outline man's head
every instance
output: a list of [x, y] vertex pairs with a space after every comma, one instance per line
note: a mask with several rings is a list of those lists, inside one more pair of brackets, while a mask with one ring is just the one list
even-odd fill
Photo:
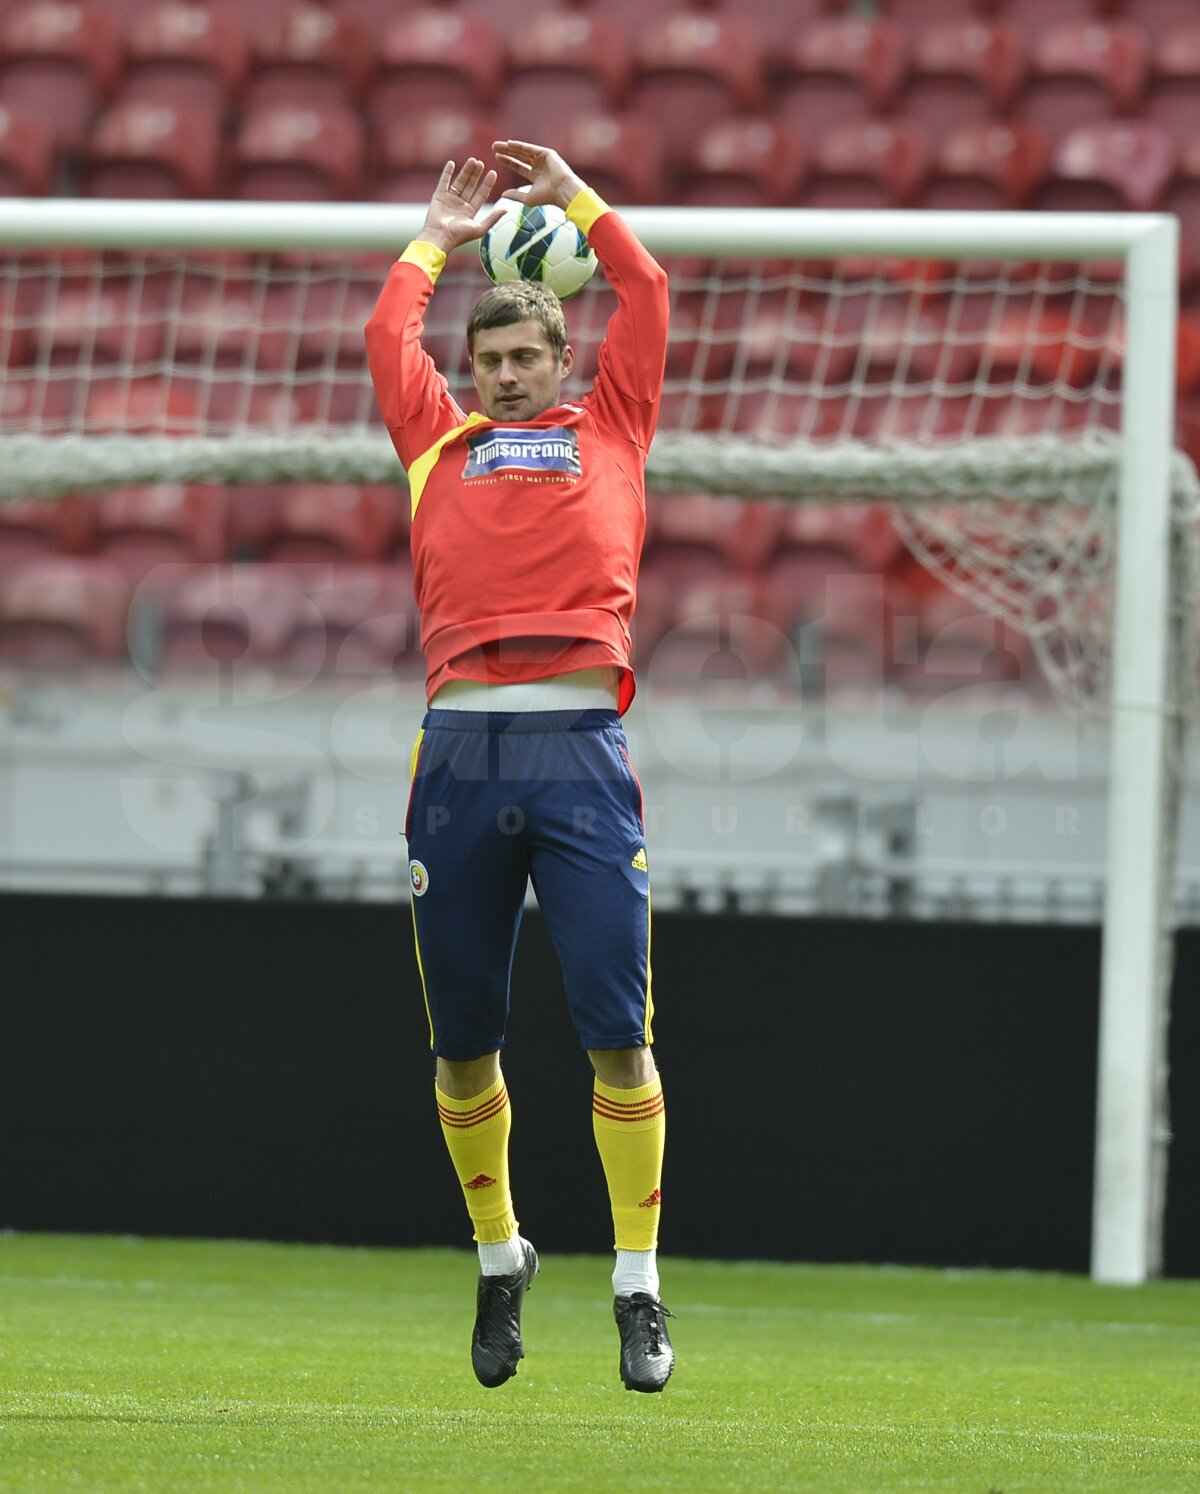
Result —
[[547, 288], [535, 283], [521, 281], [497, 286], [486, 292], [477, 303], [468, 322], [467, 339], [474, 381], [486, 415], [495, 421], [529, 421], [560, 402], [561, 386], [573, 367], [574, 353], [568, 344], [565, 320], [560, 302]]

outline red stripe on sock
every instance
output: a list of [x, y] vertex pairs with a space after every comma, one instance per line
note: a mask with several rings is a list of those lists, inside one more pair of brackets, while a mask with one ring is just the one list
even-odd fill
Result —
[[493, 1118], [501, 1112], [508, 1104], [508, 1093], [504, 1090], [477, 1110], [468, 1112], [450, 1111], [439, 1102], [437, 1107], [441, 1122], [448, 1127], [461, 1129], [470, 1128]]
[[598, 1089], [593, 1089], [593, 1098], [619, 1109], [636, 1109], [660, 1101], [665, 1094], [661, 1086], [654, 1094], [637, 1101], [625, 1101], [614, 1098], [609, 1094], [604, 1094]]
[[633, 1113], [663, 1104], [665, 1096], [660, 1090], [657, 1094], [636, 1102], [626, 1102], [614, 1101], [595, 1091], [593, 1095], [593, 1104], [602, 1105], [618, 1113]]
[[607, 1119], [622, 1122], [634, 1122], [652, 1118], [665, 1111], [665, 1099], [661, 1094], [655, 1098], [636, 1105], [617, 1107], [609, 1104], [598, 1097], [594, 1097], [593, 1113]]

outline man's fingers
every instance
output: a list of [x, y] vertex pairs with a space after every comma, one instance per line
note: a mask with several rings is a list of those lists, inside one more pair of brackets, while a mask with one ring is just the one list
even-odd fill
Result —
[[455, 171], [455, 162], [452, 160], [448, 160], [443, 168], [439, 181], [437, 189], [437, 193], [444, 193], [450, 189], [450, 185]]
[[519, 156], [526, 159], [530, 159], [545, 152], [545, 148], [529, 142], [509, 139], [493, 141], [493, 151]]
[[545, 155], [544, 149], [525, 142], [508, 140], [493, 142], [493, 149], [498, 160], [523, 175], [528, 175], [534, 170], [539, 157]]
[[465, 162], [451, 188], [452, 192], [456, 195], [466, 197], [473, 190], [483, 169], [483, 163], [477, 158], [472, 157]]
[[532, 176], [533, 172], [532, 166], [516, 158], [497, 152], [497, 159], [501, 164], [507, 166], [517, 174], [526, 177]]

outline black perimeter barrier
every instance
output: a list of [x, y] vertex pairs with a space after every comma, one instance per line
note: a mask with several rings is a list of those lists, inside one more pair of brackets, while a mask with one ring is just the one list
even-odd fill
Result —
[[[687, 1256], [1088, 1270], [1100, 933], [1077, 927], [937, 924], [658, 914], [654, 924], [655, 1038], [669, 1108], [662, 1251]], [[392, 1246], [469, 1245], [470, 1231], [436, 1121], [428, 1034], [406, 905], [156, 899], [0, 895], [4, 958], [0, 1043], [0, 1228], [253, 1238]], [[529, 914], [518, 947], [505, 1071], [513, 1104], [512, 1173], [521, 1226], [547, 1251], [608, 1251], [612, 1224], [591, 1130], [590, 1069], [568, 1021], [558, 968], [539, 917]], [[1165, 1267], [1172, 1276], [1200, 1276], [1200, 1090], [1195, 1073], [1200, 1044], [1200, 929], [1180, 936], [1171, 1025], [1173, 1123]]]

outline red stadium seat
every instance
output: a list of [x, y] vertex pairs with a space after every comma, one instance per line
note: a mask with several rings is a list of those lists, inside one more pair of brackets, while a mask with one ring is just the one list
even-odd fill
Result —
[[720, 428], [759, 439], [786, 440], [815, 440], [837, 434], [843, 407], [835, 400], [815, 400], [800, 391], [767, 387], [731, 392], [723, 399], [723, 411], [715, 423]]
[[[648, 533], [654, 536], [646, 542], [643, 562], [676, 593], [681, 585], [698, 578], [726, 574], [730, 568], [730, 557], [722, 542], [717, 517], [721, 501], [707, 494], [695, 494], [652, 499], [649, 504], [654, 518], [648, 521]], [[737, 501], [723, 500], [728, 510]]]
[[853, 503], [844, 505], [789, 505], [783, 509], [783, 522], [773, 550], [772, 560], [786, 562], [790, 551], [797, 550], [809, 558], [820, 553], [827, 560], [826, 570], [861, 571], [875, 576], [891, 572], [907, 552], [894, 526], [889, 505]]
[[286, 413], [290, 409], [292, 419], [300, 425], [351, 425], [377, 427], [379, 420], [378, 406], [369, 378], [365, 372], [356, 380], [342, 379], [335, 384], [310, 383], [292, 389], [285, 383], [278, 391], [279, 408]]
[[385, 121], [376, 136], [373, 196], [376, 200], [395, 202], [424, 202], [428, 199], [447, 158], [461, 163], [473, 155], [490, 163], [492, 142], [498, 138], [496, 127], [488, 117], [469, 110], [444, 108], [431, 110], [414, 119], [404, 116]]
[[1194, 0], [1131, 0], [1115, 0], [1118, 13], [1123, 5], [1130, 19], [1135, 20], [1154, 41], [1165, 37], [1173, 29], [1185, 26], [1196, 19], [1196, 9]]
[[1053, 26], [1031, 42], [1029, 75], [1016, 105], [1021, 118], [1056, 138], [1078, 125], [1113, 116], [1134, 114], [1138, 111], [1149, 70], [1150, 52], [1145, 34], [1136, 26], [1117, 22], [1108, 25], [1080, 23]]
[[389, 119], [415, 118], [432, 108], [454, 108], [469, 111], [492, 108], [496, 103], [504, 71], [504, 47], [498, 32], [486, 17], [450, 8], [423, 5], [397, 16], [380, 34], [377, 70], [367, 106], [376, 132], [385, 128]]
[[660, 577], [670, 578], [676, 586], [700, 577], [738, 572], [751, 573], [761, 568], [771, 553], [782, 522], [782, 511], [771, 505], [699, 494], [672, 496], [654, 501], [653, 537], [647, 548], [647, 559]]
[[243, 15], [226, 5], [198, 5], [187, 0], [169, 0], [132, 16], [125, 35], [126, 62], [121, 86], [122, 98], [165, 102], [208, 109], [220, 119], [240, 97], [249, 62], [249, 35]]
[[317, 419], [303, 397], [303, 392], [290, 377], [258, 378], [251, 386], [240, 373], [232, 373], [213, 382], [199, 379], [190, 384], [187, 392], [203, 415], [204, 428], [245, 429], [261, 434], [268, 431], [280, 436], [293, 436], [297, 427]]
[[914, 33], [924, 28], [941, 25], [975, 16], [990, 19], [1004, 12], [1003, 0], [879, 0], [876, 10]]
[[967, 125], [944, 136], [934, 156], [930, 176], [921, 193], [918, 205], [928, 208], [962, 210], [1025, 209], [1033, 192], [1044, 180], [1049, 167], [1050, 142], [1042, 132], [1018, 122], [988, 121]]
[[641, 666], [651, 682], [713, 685], [784, 679], [795, 662], [782, 614], [771, 588], [755, 577], [726, 576], [697, 580], [678, 593], [675, 604], [666, 617], [667, 626], [654, 644], [645, 650]]
[[653, 18], [637, 41], [630, 108], [656, 122], [669, 162], [680, 162], [701, 129], [722, 116], [759, 110], [765, 105], [765, 62], [762, 44], [752, 27], [735, 14], [679, 9]]
[[365, 285], [353, 290], [316, 279], [281, 279], [265, 289], [250, 279], [232, 275], [227, 278], [197, 276], [179, 292], [172, 330], [173, 359], [188, 367], [287, 373], [319, 365], [331, 369], [366, 367], [361, 330], [375, 302], [374, 287]]
[[1180, 316], [1178, 324], [1176, 362], [1176, 390], [1182, 397], [1200, 393], [1200, 315], [1184, 314]]
[[821, 598], [828, 577], [848, 575], [880, 575], [890, 570], [903, 550], [884, 505], [819, 506], [798, 504], [785, 509], [781, 529], [775, 541], [766, 574], [785, 597], [790, 595], [800, 612], [813, 607], [813, 598]]
[[1033, 204], [1039, 208], [1066, 211], [1151, 211], [1159, 208], [1175, 170], [1176, 150], [1172, 136], [1159, 126], [1134, 120], [1097, 122], [1072, 130], [1060, 139], [1053, 152], [1048, 175], [1033, 197]]
[[94, 378], [87, 381], [84, 405], [84, 428], [88, 435], [131, 434], [194, 434], [201, 425], [202, 404], [198, 392], [178, 379], [168, 380], [151, 376], [131, 378], [126, 377]]
[[10, 373], [0, 384], [0, 417], [10, 429], [15, 427], [28, 432], [62, 434], [73, 425], [74, 416], [86, 397], [87, 381], [76, 378], [73, 368], [51, 370], [49, 377]]
[[682, 175], [681, 202], [691, 205], [733, 207], [795, 204], [806, 169], [806, 156], [798, 138], [764, 117], [720, 120], [705, 130], [686, 159]]
[[326, 674], [358, 676], [367, 673], [393, 674], [397, 667], [420, 668], [420, 624], [414, 597], [411, 565], [392, 563], [385, 565], [337, 565], [308, 588], [310, 607], [286, 644], [283, 658], [287, 664], [301, 664]]
[[899, 106], [905, 117], [920, 123], [932, 133], [961, 128], [969, 123], [1007, 115], [1025, 74], [1025, 52], [1018, 34], [1008, 27], [976, 18], [944, 23], [918, 33], [913, 42], [908, 83]]
[[180, 291], [173, 326], [173, 357], [181, 364], [227, 370], [289, 371], [321, 365], [331, 370], [366, 366], [361, 331], [377, 297], [374, 286], [365, 285], [352, 290], [319, 279], [283, 278], [265, 289], [250, 278], [233, 275], [226, 278], [197, 276]]
[[804, 687], [819, 693], [873, 690], [894, 676], [896, 664], [895, 632], [898, 621], [915, 606], [906, 588], [894, 577], [873, 573], [836, 571], [802, 578], [798, 574], [787, 584], [771, 582], [799, 659]]
[[112, 662], [125, 658], [126, 627], [132, 586], [119, 568], [102, 559], [51, 557], [30, 559], [0, 576], [0, 658], [34, 665], [75, 664], [92, 660]]
[[133, 292], [117, 283], [100, 288], [66, 279], [60, 285], [41, 287], [34, 357], [40, 365], [76, 367], [90, 358], [95, 365], [146, 364], [156, 358], [161, 347], [162, 327], [159, 321], [134, 314]]
[[250, 68], [245, 91], [244, 109], [252, 110], [281, 105], [312, 107], [328, 104], [359, 105], [363, 100], [374, 66], [373, 43], [370, 34], [355, 21], [315, 3], [302, 3], [259, 24], [252, 37]]
[[222, 664], [279, 662], [284, 657], [290, 640], [313, 611], [290, 567], [267, 565], [222, 565], [164, 566], [150, 573], [139, 589], [139, 602], [158, 610], [162, 663], [194, 669]]
[[1014, 307], [974, 328], [976, 336], [972, 341], [969, 329], [961, 328], [960, 367], [968, 379], [983, 371], [990, 386], [1018, 380], [1022, 385], [1041, 386], [1060, 382], [1079, 389], [1089, 386], [1101, 359], [1101, 349], [1093, 345], [1096, 334], [1074, 324], [1069, 311], [1048, 310], [1038, 311], [1035, 304]]
[[989, 397], [982, 408], [973, 412], [973, 435], [1001, 437], [1020, 440], [1047, 434], [1056, 438], [1069, 437], [1092, 429], [1117, 430], [1121, 409], [1115, 402], [1098, 408], [1085, 402], [1065, 403], [1054, 398], [1038, 398], [1035, 392], [1021, 392], [1002, 397]]
[[560, 137], [559, 151], [600, 195], [613, 204], [656, 204], [664, 201], [665, 191], [663, 150], [656, 124], [650, 120], [629, 113], [622, 115], [602, 114], [581, 116], [566, 123]]
[[872, 208], [905, 206], [914, 200], [929, 170], [930, 148], [929, 138], [919, 126], [903, 121], [867, 120], [845, 123], [820, 134], [813, 144], [808, 181], [802, 198], [805, 206], [832, 208]]
[[531, 16], [509, 34], [507, 80], [499, 113], [505, 138], [532, 139], [557, 139], [564, 125], [580, 114], [602, 113], [623, 106], [631, 77], [632, 53], [626, 31], [603, 16], [580, 9], [556, 8]]
[[736, 0], [737, 11], [753, 22], [772, 56], [778, 56], [790, 41], [798, 27], [810, 25], [830, 16], [838, 16], [856, 9], [856, 0], [792, 0], [785, 6], [778, 5], [778, 0]]
[[934, 377], [944, 356], [946, 317], [942, 307], [920, 301], [905, 289], [892, 296], [875, 290], [870, 296], [844, 297], [830, 330], [853, 351], [853, 377], [857, 389], [870, 398], [891, 397], [898, 383], [902, 388], [913, 382], [924, 382]]
[[648, 558], [643, 561], [639, 577], [637, 601], [631, 627], [634, 665], [639, 675], [643, 677], [660, 638], [670, 629], [675, 599], [674, 587], [668, 578], [659, 580]]
[[393, 486], [319, 485], [307, 484], [284, 487], [278, 494], [269, 524], [261, 539], [258, 552], [262, 559], [293, 562], [360, 561], [380, 560], [392, 550], [401, 528], [406, 495]]
[[906, 692], [927, 697], [970, 686], [1016, 683], [1032, 672], [1032, 658], [1028, 641], [1008, 624], [984, 610], [979, 603], [942, 587], [922, 601], [918, 619], [918, 658], [899, 672]]
[[279, 104], [244, 114], [233, 148], [233, 197], [240, 199], [323, 201], [354, 199], [360, 193], [365, 156], [364, 129], [356, 112], [341, 104], [308, 108]]
[[100, 494], [94, 501], [97, 552], [120, 564], [127, 574], [143, 574], [157, 564], [185, 561], [218, 561], [226, 558], [229, 541], [229, 496], [223, 488], [162, 483], [148, 487], [117, 489]]
[[273, 516], [281, 487], [275, 484], [239, 484], [234, 492], [229, 511], [229, 557], [238, 563], [258, 560], [261, 543], [274, 522]]
[[1176, 177], [1163, 197], [1163, 209], [1180, 217], [1181, 278], [1185, 296], [1189, 285], [1194, 283], [1200, 286], [1200, 134], [1191, 137], [1180, 146], [1176, 164]]
[[301, 368], [324, 367], [332, 372], [357, 370], [366, 375], [366, 356], [362, 330], [375, 306], [385, 272], [377, 280], [348, 286], [316, 280], [271, 288], [266, 297], [267, 331], [263, 338], [261, 354], [264, 366], [287, 369], [293, 365]]
[[1200, 466], [1200, 399], [1194, 397], [1177, 401], [1175, 427], [1175, 444], [1188, 455], [1196, 465]]
[[71, 495], [54, 500], [32, 499], [12, 500], [0, 504], [0, 566], [40, 556], [59, 554], [81, 554], [91, 551], [94, 531], [94, 510], [84, 495]]
[[[705, 349], [703, 361], [693, 358], [691, 373], [711, 379], [727, 379], [736, 360], [752, 379], [780, 375], [792, 380], [812, 380], [820, 364], [822, 382], [833, 384], [845, 381], [855, 362], [852, 342], [829, 337], [841, 331], [839, 322], [844, 303], [827, 301], [815, 293], [798, 298], [793, 290], [784, 288], [721, 297], [725, 304], [718, 309], [715, 331], [722, 341]], [[702, 347], [708, 339], [693, 331], [690, 338]], [[673, 319], [671, 338], [675, 339], [677, 317]], [[780, 336], [786, 328], [786, 343]]]
[[743, 319], [738, 313], [741, 305], [716, 308], [718, 315], [710, 315], [714, 308], [705, 305], [703, 316], [688, 299], [683, 299], [672, 309], [665, 368], [668, 381], [687, 380], [693, 383], [727, 379], [732, 369], [736, 343], [740, 333], [744, 333]]
[[223, 191], [222, 148], [218, 117], [204, 106], [176, 105], [166, 101], [135, 100], [119, 102], [97, 119], [83, 152], [82, 190], [90, 197], [159, 199], [220, 197]]
[[781, 121], [801, 129], [813, 140], [821, 131], [844, 122], [888, 113], [895, 104], [907, 73], [909, 42], [905, 29], [888, 19], [853, 16], [818, 21], [795, 32], [791, 46], [780, 60], [774, 114]]
[[47, 196], [54, 190], [58, 158], [54, 129], [42, 115], [24, 108], [0, 106], [0, 196]]
[[[184, 366], [211, 367], [218, 370], [258, 367], [262, 361], [262, 343], [271, 337], [271, 323], [261, 341], [257, 325], [265, 310], [250, 281], [236, 277], [226, 281], [216, 277], [199, 276], [183, 285], [178, 296], [178, 310], [173, 314], [172, 347], [174, 361]], [[289, 288], [285, 285], [276, 288], [276, 297], [286, 295]]]
[[63, 0], [35, 0], [7, 14], [0, 30], [0, 102], [14, 108], [39, 113], [53, 128], [58, 146], [76, 147], [83, 142], [96, 110], [110, 96], [118, 78], [121, 62], [120, 37], [115, 19], [104, 9]]
[[1146, 93], [1143, 114], [1149, 120], [1171, 131], [1178, 142], [1200, 134], [1200, 21], [1193, 21], [1164, 35], [1155, 47], [1153, 69]]
[[[1129, 15], [1130, 11], [1139, 8], [1145, 0], [1110, 0], [1057, 0], [1049, 19], [1055, 25], [1075, 23], [1105, 22], [1125, 16], [1140, 21], [1140, 17]], [[987, 8], [1017, 30], [1028, 40], [1032, 40], [1046, 31], [1048, 18], [1043, 0], [988, 0]]]

